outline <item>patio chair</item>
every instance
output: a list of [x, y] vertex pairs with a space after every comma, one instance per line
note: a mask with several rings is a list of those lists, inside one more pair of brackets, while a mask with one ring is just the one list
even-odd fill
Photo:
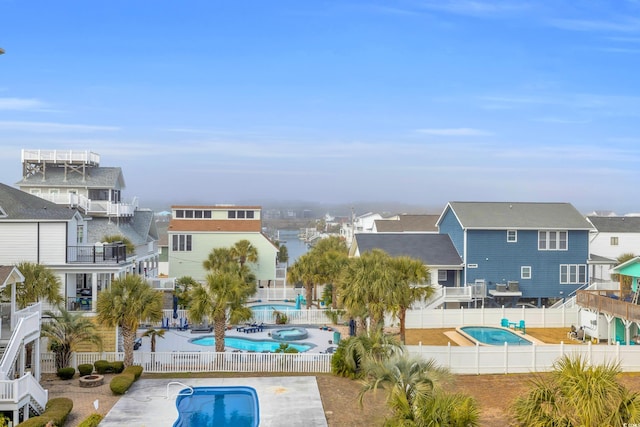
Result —
[[567, 337], [571, 339], [576, 339], [577, 335], [577, 331], [575, 326], [573, 325], [572, 325], [570, 330], [571, 331], [567, 332]]
[[526, 330], [525, 321], [521, 319], [517, 325], [516, 324], [514, 329], [519, 330], [520, 330], [525, 334], [526, 334]]
[[579, 327], [581, 328], [576, 332], [576, 339], [582, 341], [584, 341], [585, 333], [585, 331], [583, 327]]
[[506, 318], [502, 318], [501, 321], [501, 327], [503, 327], [508, 328], [509, 326], [509, 320]]

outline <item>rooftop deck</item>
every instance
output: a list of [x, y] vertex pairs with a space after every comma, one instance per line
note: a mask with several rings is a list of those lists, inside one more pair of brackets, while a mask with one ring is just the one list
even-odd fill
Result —
[[21, 153], [22, 163], [38, 163], [83, 164], [95, 166], [99, 166], [100, 161], [100, 157], [98, 154], [85, 150], [33, 150], [23, 149]]

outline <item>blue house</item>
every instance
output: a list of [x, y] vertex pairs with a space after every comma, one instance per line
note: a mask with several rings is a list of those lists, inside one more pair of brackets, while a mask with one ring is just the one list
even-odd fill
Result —
[[449, 235], [464, 263], [463, 280], [468, 284], [484, 281], [490, 295], [498, 304], [511, 305], [520, 300], [535, 300], [538, 305], [550, 305], [556, 300], [565, 298], [588, 283], [589, 235], [592, 225], [570, 203], [450, 202], [446, 206], [437, 223], [440, 233]]

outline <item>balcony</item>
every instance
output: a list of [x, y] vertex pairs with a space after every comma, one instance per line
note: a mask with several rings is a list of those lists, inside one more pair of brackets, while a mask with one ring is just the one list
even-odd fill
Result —
[[640, 322], [640, 305], [635, 304], [619, 299], [618, 295], [606, 290], [599, 290], [595, 291], [587, 290], [577, 291], [576, 298], [576, 303], [581, 306], [601, 313], [607, 314], [630, 321]]
[[126, 246], [122, 243], [110, 243], [106, 244], [98, 244], [90, 246], [67, 246], [67, 263], [98, 264], [119, 264], [127, 262]]
[[138, 201], [136, 197], [130, 202], [115, 202], [107, 200], [100, 200], [90, 199], [83, 195], [72, 193], [41, 193], [36, 195], [41, 198], [57, 204], [66, 205], [73, 207], [77, 207], [87, 214], [104, 215], [114, 217], [133, 216], [138, 206]]

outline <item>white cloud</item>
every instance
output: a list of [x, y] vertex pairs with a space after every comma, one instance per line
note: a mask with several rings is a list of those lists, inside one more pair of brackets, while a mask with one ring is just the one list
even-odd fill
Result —
[[606, 32], [632, 33], [640, 31], [640, 20], [636, 19], [628, 19], [617, 21], [590, 20], [568, 19], [556, 19], [549, 22], [553, 26], [562, 29], [574, 31], [591, 32], [589, 31]]
[[0, 110], [18, 110], [22, 111], [27, 110], [39, 110], [45, 107], [44, 103], [36, 99], [9, 98], [0, 98]]
[[416, 132], [424, 134], [442, 136], [488, 136], [494, 133], [478, 129], [468, 128], [431, 128], [429, 129], [418, 129]]

